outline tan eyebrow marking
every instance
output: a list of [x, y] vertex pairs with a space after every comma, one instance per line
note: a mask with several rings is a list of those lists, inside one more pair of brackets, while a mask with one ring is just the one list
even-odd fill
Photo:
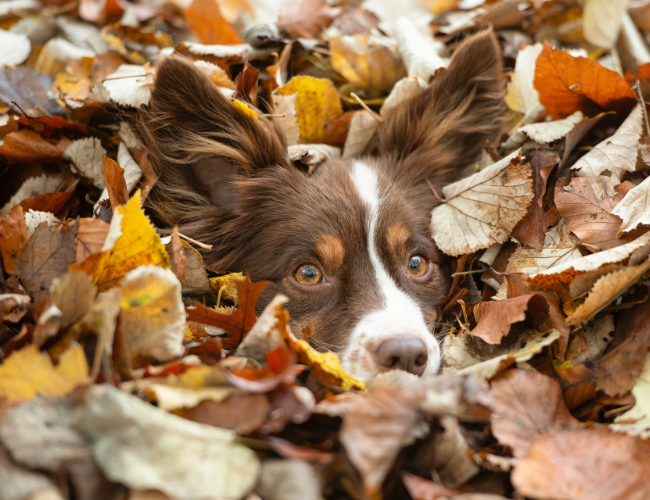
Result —
[[390, 249], [393, 254], [396, 255], [404, 251], [407, 244], [411, 236], [411, 232], [406, 226], [401, 223], [395, 223], [388, 228], [387, 235], [387, 241]]
[[316, 251], [321, 261], [327, 268], [336, 269], [342, 264], [344, 256], [344, 248], [341, 239], [335, 236], [329, 235], [323, 235], [316, 243]]

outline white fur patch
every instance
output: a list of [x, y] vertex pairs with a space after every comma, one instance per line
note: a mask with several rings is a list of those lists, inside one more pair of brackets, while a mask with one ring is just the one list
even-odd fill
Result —
[[351, 333], [350, 343], [342, 353], [341, 358], [343, 366], [355, 376], [368, 381], [381, 371], [375, 360], [374, 352], [382, 341], [394, 337], [415, 335], [423, 340], [428, 350], [428, 361], [425, 374], [437, 372], [440, 364], [440, 349], [437, 341], [427, 327], [421, 308], [413, 299], [400, 289], [390, 275], [380, 259], [376, 246], [376, 236], [379, 217], [382, 207], [377, 174], [372, 168], [360, 162], [356, 162], [350, 173], [353, 182], [361, 198], [367, 205], [368, 251], [375, 273], [376, 280], [383, 298], [382, 308], [371, 312], [361, 318]]

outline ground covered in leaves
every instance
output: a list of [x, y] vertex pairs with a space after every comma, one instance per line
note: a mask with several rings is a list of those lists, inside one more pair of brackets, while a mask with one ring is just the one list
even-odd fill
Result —
[[[392, 1], [150, 0], [5, 0], [0, 3], [0, 439], [0, 499], [42, 499], [415, 499], [650, 499], [650, 304], [648, 297], [650, 262], [650, 145], [646, 99], [650, 97], [650, 2], [615, 0], [418, 0]], [[328, 157], [350, 157], [374, 151], [376, 134], [386, 117], [443, 71], [460, 39], [491, 24], [500, 40], [508, 81], [504, 127], [495, 144], [486, 144], [480, 163], [468, 166], [462, 179], [444, 188], [432, 216], [433, 239], [455, 262], [454, 284], [439, 306], [442, 375], [423, 379], [390, 371], [366, 385], [344, 372], [335, 354], [315, 351], [307, 328], [301, 340], [290, 334], [283, 297], [277, 297], [256, 319], [255, 302], [267, 283], [252, 283], [238, 271], [207, 269], [201, 258], [203, 243], [157, 230], [141, 208], [158, 177], [128, 119], [148, 102], [158, 60], [176, 51], [193, 60], [252, 121], [263, 112], [285, 128], [292, 160], [309, 173]]]

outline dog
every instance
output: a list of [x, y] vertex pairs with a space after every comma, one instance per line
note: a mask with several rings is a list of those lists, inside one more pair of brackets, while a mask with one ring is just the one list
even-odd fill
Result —
[[379, 131], [377, 154], [357, 159], [328, 159], [309, 176], [290, 162], [282, 129], [272, 118], [253, 119], [231, 103], [199, 68], [177, 55], [160, 61], [149, 105], [139, 113], [139, 130], [160, 177], [147, 202], [157, 220], [170, 228], [178, 224], [180, 232], [213, 247], [202, 255], [210, 268], [248, 272], [253, 281], [268, 280], [275, 284], [262, 294], [257, 307], [263, 308], [278, 291], [287, 296], [292, 329], [297, 336], [311, 320], [315, 332], [310, 342], [319, 350], [337, 352], [346, 371], [366, 382], [385, 370], [401, 369], [419, 376], [437, 372], [440, 364], [440, 348], [433, 332], [437, 320], [436, 305], [449, 289], [451, 272], [448, 261], [435, 246], [430, 231], [431, 211], [438, 201], [430, 185], [441, 187], [461, 169], [477, 159], [484, 144], [501, 126], [504, 89], [499, 43], [490, 29], [465, 40], [456, 50], [447, 69], [435, 75], [426, 90], [395, 109]]

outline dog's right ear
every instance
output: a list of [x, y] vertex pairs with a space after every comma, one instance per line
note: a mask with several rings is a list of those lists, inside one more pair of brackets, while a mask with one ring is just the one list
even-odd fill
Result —
[[278, 126], [266, 118], [253, 116], [242, 106], [237, 106], [224, 96], [203, 70], [181, 56], [170, 56], [163, 59], [158, 66], [149, 105], [139, 112], [139, 132], [161, 176], [154, 190], [152, 201], [159, 200], [154, 207], [157, 217], [170, 226], [179, 224], [198, 208], [210, 205], [226, 212], [236, 212], [237, 198], [232, 180], [238, 176], [249, 176], [266, 167], [290, 165], [287, 155], [284, 134]]

